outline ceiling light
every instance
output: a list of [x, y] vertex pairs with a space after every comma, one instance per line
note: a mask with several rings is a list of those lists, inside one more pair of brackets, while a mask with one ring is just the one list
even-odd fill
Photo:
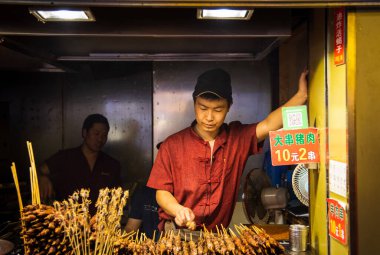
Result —
[[221, 9], [198, 9], [197, 12], [197, 18], [200, 19], [224, 19], [243, 20], [248, 20], [252, 17], [253, 10], [241, 10]]
[[42, 22], [59, 21], [95, 21], [95, 19], [90, 10], [86, 9], [87, 10], [77, 9], [29, 9], [30, 13], [34, 15], [38, 20]]

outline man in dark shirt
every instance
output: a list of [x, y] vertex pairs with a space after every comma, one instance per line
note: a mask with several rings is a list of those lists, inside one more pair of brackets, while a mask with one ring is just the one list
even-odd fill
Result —
[[82, 131], [83, 142], [79, 147], [62, 150], [47, 159], [40, 169], [39, 173], [40, 189], [41, 196], [43, 200], [49, 199], [64, 200], [76, 190], [83, 188], [89, 188], [91, 201], [90, 210], [92, 214], [96, 211], [94, 206], [98, 196], [99, 190], [106, 187], [112, 188], [120, 185], [120, 163], [112, 157], [101, 151], [108, 138], [109, 126], [108, 120], [103, 116], [99, 114], [91, 114], [85, 120], [83, 124]]
[[159, 236], [158, 229], [158, 225], [159, 221], [158, 214], [158, 205], [156, 201], [156, 190], [148, 187], [144, 185], [145, 186], [138, 187], [132, 196], [130, 206], [130, 211], [127, 223], [125, 229], [127, 232], [136, 231], [139, 229], [141, 233], [145, 233], [148, 238], [153, 238], [154, 233], [155, 231], [155, 238], [157, 241]]

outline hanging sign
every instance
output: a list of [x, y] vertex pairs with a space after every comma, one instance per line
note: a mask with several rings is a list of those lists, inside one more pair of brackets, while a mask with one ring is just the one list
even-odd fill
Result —
[[269, 132], [272, 164], [273, 166], [284, 165], [292, 165], [294, 164], [319, 162], [319, 142], [317, 130], [316, 128], [309, 128], [305, 129], [283, 130]]
[[284, 130], [308, 128], [308, 124], [307, 109], [306, 105], [301, 105], [303, 106], [286, 107], [282, 107], [283, 128]]
[[339, 8], [334, 11], [334, 61], [335, 65], [338, 65], [345, 64], [345, 9], [343, 8]]
[[329, 231], [329, 235], [337, 240], [343, 244], [347, 244], [346, 220], [347, 218], [346, 208], [346, 204], [337, 200], [329, 198], [327, 199], [328, 207]]
[[329, 160], [329, 172], [328, 170], [329, 178], [329, 191], [340, 195], [344, 197], [347, 197], [347, 164], [342, 162], [340, 162], [333, 160]]

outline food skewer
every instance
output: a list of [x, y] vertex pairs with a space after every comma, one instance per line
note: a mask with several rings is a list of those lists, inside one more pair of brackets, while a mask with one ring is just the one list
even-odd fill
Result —
[[[190, 254], [192, 255], [196, 255], [198, 254], [197, 249], [197, 247], [195, 243], [192, 238], [192, 233], [190, 233], [190, 239], [189, 244]], [[185, 237], [186, 239], [186, 236]]]

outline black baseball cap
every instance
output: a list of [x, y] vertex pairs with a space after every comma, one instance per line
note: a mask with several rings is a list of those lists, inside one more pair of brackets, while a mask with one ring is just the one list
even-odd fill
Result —
[[228, 102], [232, 103], [232, 97], [231, 78], [229, 73], [222, 69], [218, 68], [216, 69], [212, 69], [207, 71], [203, 73], [198, 77], [196, 85], [193, 93], [193, 97], [195, 98], [203, 94], [210, 93], [216, 95], [217, 97], [227, 99]]

